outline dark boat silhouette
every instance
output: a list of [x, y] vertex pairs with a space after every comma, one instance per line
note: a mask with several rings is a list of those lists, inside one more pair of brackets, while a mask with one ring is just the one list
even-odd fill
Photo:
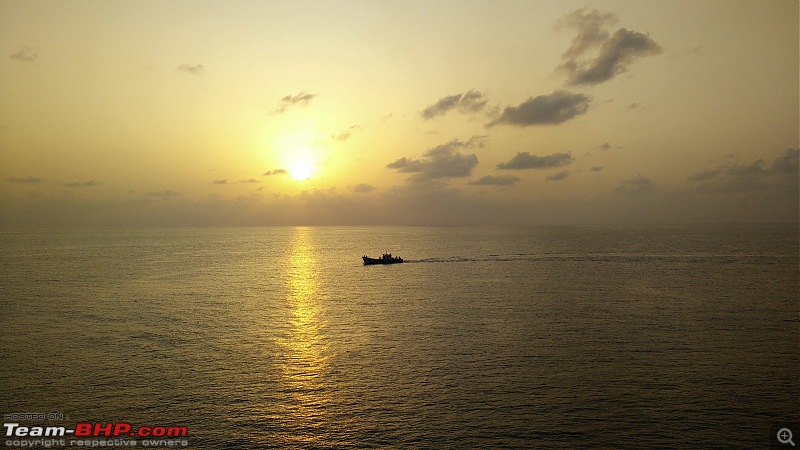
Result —
[[362, 257], [364, 265], [389, 264], [403, 263], [403, 259], [397, 256], [393, 257], [390, 253], [388, 254], [384, 254], [379, 258], [371, 258], [366, 255]]

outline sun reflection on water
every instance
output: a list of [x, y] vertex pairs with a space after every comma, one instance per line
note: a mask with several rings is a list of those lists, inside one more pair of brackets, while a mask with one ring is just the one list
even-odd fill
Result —
[[326, 412], [330, 404], [330, 393], [325, 381], [329, 366], [326, 344], [322, 334], [323, 322], [321, 318], [322, 308], [321, 297], [319, 293], [316, 253], [313, 244], [312, 231], [305, 228], [299, 228], [294, 231], [289, 250], [286, 270], [288, 318], [287, 331], [278, 341], [281, 352], [281, 366], [285, 396], [285, 410], [282, 419], [288, 422], [286, 428], [304, 431], [285, 438], [294, 443], [308, 443], [320, 438], [324, 434], [319, 431], [327, 425]]

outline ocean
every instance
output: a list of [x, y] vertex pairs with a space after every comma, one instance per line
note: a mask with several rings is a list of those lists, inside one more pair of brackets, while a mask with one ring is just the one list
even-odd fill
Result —
[[[185, 427], [188, 433], [170, 444], [184, 448], [215, 449], [296, 448], [755, 448], [773, 445], [775, 428], [796, 424], [800, 415], [800, 318], [798, 225], [692, 225], [671, 226], [194, 228], [91, 231], [0, 232], [0, 410], [6, 422], [28, 427], [88, 423], [130, 423], [132, 427]], [[379, 256], [386, 251], [406, 259], [404, 265], [362, 266], [361, 255]], [[148, 445], [143, 437], [126, 433], [115, 446]], [[5, 436], [7, 447], [21, 446], [31, 436]]]

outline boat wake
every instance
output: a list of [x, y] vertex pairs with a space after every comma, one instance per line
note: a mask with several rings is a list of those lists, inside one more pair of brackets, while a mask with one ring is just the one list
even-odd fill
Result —
[[458, 256], [440, 257], [433, 257], [417, 259], [406, 259], [405, 263], [453, 263], [476, 262], [551, 262], [555, 261], [576, 262], [616, 262], [621, 263], [647, 261], [681, 262], [686, 263], [706, 263], [711, 262], [721, 264], [762, 263], [771, 263], [776, 264], [786, 257], [775, 255], [742, 255], [720, 254], [641, 254], [597, 253], [595, 254], [528, 254], [488, 255], [477, 257]]

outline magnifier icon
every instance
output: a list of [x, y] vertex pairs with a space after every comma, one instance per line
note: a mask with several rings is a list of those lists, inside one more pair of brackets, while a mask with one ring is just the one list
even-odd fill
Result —
[[792, 431], [787, 428], [781, 428], [777, 433], [777, 439], [781, 444], [785, 444], [790, 443], [794, 448], [795, 444], [792, 440]]

